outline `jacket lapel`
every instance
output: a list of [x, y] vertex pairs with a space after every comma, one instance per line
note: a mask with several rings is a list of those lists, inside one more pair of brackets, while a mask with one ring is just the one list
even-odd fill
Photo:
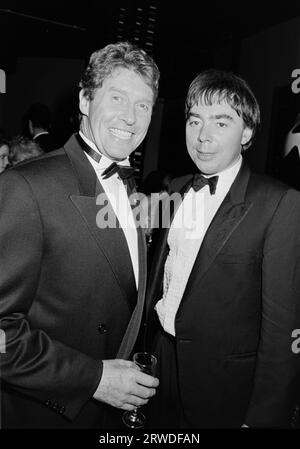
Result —
[[246, 216], [252, 207], [252, 203], [245, 202], [245, 196], [250, 174], [248, 167], [244, 163], [234, 182], [211, 223], [204, 238], [196, 259], [185, 290], [184, 297], [187, 295], [195, 279], [199, 280], [207, 271], [232, 234]]
[[[85, 223], [88, 230], [94, 238], [101, 253], [106, 259], [117, 281], [131, 310], [135, 307], [136, 291], [133, 269], [129, 252], [125, 236], [116, 219], [116, 226], [105, 228], [105, 232], [97, 226], [97, 215], [99, 212], [99, 207], [96, 202], [97, 196], [100, 194], [106, 195], [101, 185], [92, 166], [88, 161], [75, 136], [72, 136], [65, 146], [65, 150], [78, 181], [79, 194], [74, 194], [70, 195], [70, 199]], [[107, 209], [110, 216], [116, 218], [114, 212], [108, 200], [107, 202]], [[122, 254], [122, 263], [116, 263], [116, 255]]]
[[119, 349], [118, 353], [116, 357], [121, 358], [128, 359], [130, 356], [137, 337], [139, 331], [142, 318], [143, 311], [145, 299], [146, 286], [147, 276], [147, 256], [146, 239], [144, 229], [138, 225], [137, 229], [138, 237], [138, 245], [139, 267], [139, 283], [138, 290], [137, 303]]

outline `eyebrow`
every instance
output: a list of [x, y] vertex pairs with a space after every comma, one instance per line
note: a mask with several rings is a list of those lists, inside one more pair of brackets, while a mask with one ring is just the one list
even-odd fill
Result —
[[[126, 96], [128, 96], [128, 92], [127, 91], [120, 88], [119, 88], [112, 86], [107, 89], [111, 92], [114, 91]], [[152, 98], [151, 100], [147, 98], [144, 99], [138, 101], [148, 103], [151, 103], [149, 104], [153, 103]]]
[[120, 88], [114, 87], [115, 86], [110, 86], [109, 89], [109, 91], [119, 91], [117, 92], [124, 93], [125, 95], [126, 91]]
[[[233, 117], [227, 114], [215, 114], [217, 115], [212, 115], [208, 118], [214, 119], [218, 119], [216, 120], [222, 119], [226, 119], [232, 121], [234, 121]], [[189, 119], [192, 115], [192, 117], [196, 117], [200, 119], [201, 119], [201, 115], [195, 112], [189, 112], [188, 117]]]
[[214, 116], [212, 116], [212, 118], [221, 119], [226, 119], [232, 121], [233, 121], [233, 117], [227, 114], [218, 114]]

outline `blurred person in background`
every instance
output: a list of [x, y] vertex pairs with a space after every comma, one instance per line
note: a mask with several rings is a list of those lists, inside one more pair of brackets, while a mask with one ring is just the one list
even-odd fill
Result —
[[9, 162], [14, 166], [19, 163], [32, 158], [37, 157], [44, 154], [44, 152], [41, 148], [37, 142], [26, 137], [22, 136], [16, 136], [10, 141]]
[[0, 133], [0, 174], [6, 169], [9, 164], [9, 158], [8, 160], [9, 154], [9, 149], [8, 140], [5, 138], [3, 133], [1, 131]]
[[26, 114], [25, 117], [27, 121], [28, 127], [29, 132], [32, 139], [38, 143], [44, 152], [48, 152], [53, 150], [57, 148], [55, 140], [50, 130], [51, 124], [51, 115], [50, 110], [47, 105], [40, 103], [35, 103], [31, 105]]

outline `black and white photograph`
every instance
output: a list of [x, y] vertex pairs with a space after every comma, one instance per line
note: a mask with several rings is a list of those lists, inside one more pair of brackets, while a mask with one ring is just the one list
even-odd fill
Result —
[[0, 441], [26, 429], [21, 441], [32, 445], [61, 431], [88, 447], [161, 445], [200, 446], [226, 428], [242, 442], [261, 438], [253, 431], [274, 430], [297, 431], [300, 427], [300, 2], [247, 3], [153, 0], [89, 0], [82, 2], [1, 1], [0, 13]]

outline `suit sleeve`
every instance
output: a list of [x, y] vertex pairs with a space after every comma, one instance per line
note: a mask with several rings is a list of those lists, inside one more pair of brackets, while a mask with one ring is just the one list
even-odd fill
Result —
[[253, 390], [245, 422], [250, 427], [265, 427], [290, 426], [293, 422], [293, 415], [299, 403], [300, 355], [293, 350], [293, 331], [300, 328], [300, 194], [293, 190], [289, 190], [282, 198], [274, 214], [265, 237], [262, 267], [262, 313], [260, 337]]
[[63, 405], [60, 410], [68, 418], [72, 420], [76, 417], [85, 403], [91, 398], [97, 387], [102, 373], [102, 362], [94, 360], [86, 355], [75, 350], [52, 338], [42, 329], [32, 328], [27, 318], [28, 313], [31, 307], [38, 306], [34, 301], [39, 283], [40, 272], [43, 253], [43, 228], [38, 206], [28, 182], [17, 171], [10, 171], [0, 176], [0, 328], [4, 332], [6, 343], [5, 352], [0, 353], [0, 371], [2, 379], [12, 388], [41, 402], [46, 403], [51, 399]]

